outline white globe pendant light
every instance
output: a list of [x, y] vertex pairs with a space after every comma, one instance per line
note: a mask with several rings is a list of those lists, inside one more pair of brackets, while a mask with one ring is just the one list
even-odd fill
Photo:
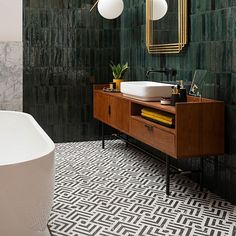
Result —
[[153, 11], [151, 15], [152, 15], [151, 19], [155, 21], [156, 20], [158, 20], [164, 17], [167, 12], [168, 8], [168, 4], [167, 4], [166, 0], [153, 0]]
[[109, 19], [114, 19], [120, 16], [123, 11], [124, 7], [124, 5], [123, 0], [99, 0], [98, 3], [98, 10], [99, 12], [104, 18]]

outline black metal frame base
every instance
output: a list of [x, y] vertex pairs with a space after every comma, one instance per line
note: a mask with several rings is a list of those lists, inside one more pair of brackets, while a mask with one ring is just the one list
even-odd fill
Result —
[[[174, 174], [184, 174], [199, 173], [200, 175], [200, 191], [203, 191], [204, 177], [204, 157], [200, 157], [200, 168], [197, 170], [182, 170], [170, 164], [170, 156], [166, 155], [165, 161], [163, 160], [159, 157], [150, 153], [142, 148], [136, 145], [129, 141], [128, 135], [125, 135], [125, 137], [119, 134], [113, 134], [113, 136], [122, 140], [125, 142], [126, 142], [126, 146], [130, 145], [151, 156], [152, 157], [153, 157], [166, 165], [166, 195], [170, 195], [170, 176]], [[215, 178], [218, 179], [218, 156], [214, 156], [215, 160]], [[104, 150], [105, 146], [104, 125], [104, 123], [100, 122], [102, 123], [102, 147]], [[169, 169], [172, 169], [176, 171], [172, 171]]]
[[106, 148], [105, 147], [105, 143], [104, 130], [104, 124], [102, 121], [102, 149]]
[[166, 195], [170, 195], [170, 158], [167, 154], [166, 157]]

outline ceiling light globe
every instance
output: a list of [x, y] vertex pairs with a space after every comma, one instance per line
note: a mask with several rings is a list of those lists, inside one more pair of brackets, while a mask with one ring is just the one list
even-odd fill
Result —
[[124, 7], [124, 5], [123, 0], [99, 0], [98, 5], [98, 10], [101, 16], [102, 15], [104, 18], [109, 19], [114, 19], [118, 17], [122, 14]]
[[158, 20], [164, 17], [167, 12], [168, 8], [168, 5], [166, 1], [164, 0], [153, 0], [153, 7], [152, 20]]

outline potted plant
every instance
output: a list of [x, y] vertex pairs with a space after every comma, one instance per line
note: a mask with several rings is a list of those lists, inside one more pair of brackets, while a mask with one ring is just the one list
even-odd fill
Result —
[[123, 77], [125, 73], [128, 70], [129, 66], [128, 68], [128, 63], [126, 62], [125, 64], [121, 64], [115, 65], [112, 61], [110, 65], [110, 66], [112, 70], [112, 72], [114, 79], [113, 77], [113, 82], [116, 83], [116, 89], [119, 90], [120, 90], [120, 84], [122, 81]]

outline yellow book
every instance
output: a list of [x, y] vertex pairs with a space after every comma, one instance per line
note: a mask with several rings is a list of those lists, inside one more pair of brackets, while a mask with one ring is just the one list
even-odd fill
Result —
[[148, 108], [144, 108], [143, 107], [142, 112], [149, 113], [155, 115], [157, 114], [165, 117], [169, 117], [173, 118], [175, 117], [174, 114], [169, 113], [159, 110]]
[[142, 111], [142, 113], [156, 118], [159, 119], [161, 119], [171, 122], [175, 119], [175, 116], [172, 114], [164, 112], [161, 111], [148, 108], [144, 108], [140, 111]]
[[170, 121], [164, 120], [166, 119], [157, 118], [154, 116], [143, 113], [142, 112], [141, 116], [152, 119], [152, 120], [161, 122], [165, 124], [171, 125], [175, 124], [172, 122], [175, 120]]

